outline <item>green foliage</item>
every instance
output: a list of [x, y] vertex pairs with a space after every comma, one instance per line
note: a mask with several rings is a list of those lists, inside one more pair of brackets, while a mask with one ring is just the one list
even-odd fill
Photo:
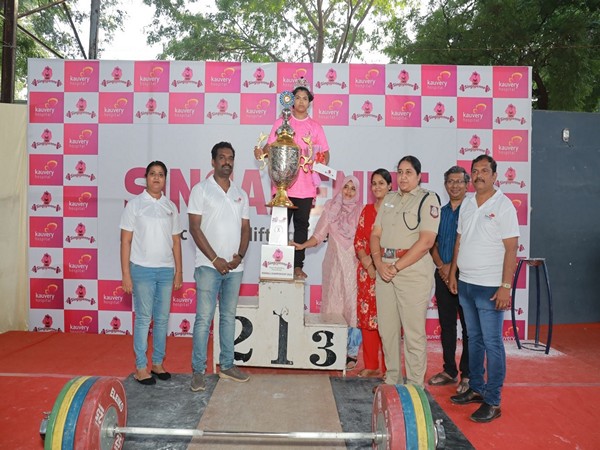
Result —
[[[503, 65], [520, 65], [532, 67], [534, 108], [571, 111], [599, 111], [600, 85], [600, 0], [430, 0], [428, 14], [423, 18], [415, 9], [403, 19], [394, 18], [385, 25], [392, 42], [383, 52], [393, 60], [407, 63], [422, 64]], [[411, 39], [406, 31], [406, 25], [412, 25], [416, 35]]]
[[[383, 35], [383, 27], [377, 26], [385, 18], [395, 17], [395, 11], [406, 2], [397, 0], [296, 0], [292, 2], [283, 0], [216, 0], [213, 10], [198, 8], [198, 3], [179, 0], [144, 0], [147, 4], [156, 6], [156, 13], [148, 43], [164, 43], [161, 57], [185, 60], [222, 60], [264, 62], [271, 61], [345, 62], [361, 59], [362, 51], [380, 43]], [[373, 29], [366, 29], [367, 24], [374, 25]]]
[[[64, 58], [83, 59], [84, 55], [81, 52], [74, 33], [70, 25], [67, 14], [63, 5], [57, 5], [23, 17], [17, 23], [35, 36]], [[15, 90], [17, 99], [24, 99], [27, 73], [27, 58], [50, 58], [57, 57], [22, 31], [18, 29], [17, 34], [16, 65], [15, 70]], [[100, 5], [100, 28], [106, 39], [99, 44], [99, 55], [103, 46], [110, 42], [110, 38], [116, 29], [121, 29], [125, 12], [119, 8], [119, 0], [101, 0]], [[72, 19], [79, 33], [83, 27], [89, 27], [89, 11], [81, 11], [71, 6], [71, 1], [67, 3]], [[20, 0], [18, 4], [18, 11], [19, 15], [51, 3], [51, 0]], [[86, 54], [88, 50], [88, 42], [81, 42]], [[3, 21], [0, 21], [0, 33], [3, 32]]]

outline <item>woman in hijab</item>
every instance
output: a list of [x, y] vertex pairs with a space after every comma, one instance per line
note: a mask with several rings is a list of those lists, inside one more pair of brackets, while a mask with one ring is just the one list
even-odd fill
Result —
[[357, 328], [357, 319], [356, 302], [357, 290], [356, 273], [358, 262], [354, 248], [354, 240], [359, 218], [363, 205], [359, 201], [359, 180], [353, 176], [348, 176], [344, 179], [342, 189], [330, 200], [325, 205], [322, 214], [310, 239], [301, 244], [293, 243], [297, 250], [314, 247], [328, 238], [328, 244], [322, 266], [322, 290], [321, 313], [340, 313], [348, 324], [348, 340], [347, 369], [355, 368], [362, 335]]

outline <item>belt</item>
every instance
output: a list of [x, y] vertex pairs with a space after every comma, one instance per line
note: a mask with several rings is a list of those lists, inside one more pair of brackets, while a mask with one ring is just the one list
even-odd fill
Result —
[[408, 251], [407, 249], [399, 249], [385, 248], [381, 247], [380, 250], [383, 259], [384, 258], [392, 259], [395, 258], [400, 258], [405, 255]]

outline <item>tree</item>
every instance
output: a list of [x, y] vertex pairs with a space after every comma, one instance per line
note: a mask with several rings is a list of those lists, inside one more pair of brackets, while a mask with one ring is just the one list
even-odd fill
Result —
[[[58, 2], [54, 0], [49, 0], [42, 2], [35, 0], [19, 0], [19, 16], [18, 25], [23, 28], [17, 31], [17, 45], [15, 75], [16, 97], [23, 99], [26, 93], [27, 58], [49, 58], [53, 57], [77, 59], [85, 59], [85, 54], [81, 49], [86, 43], [79, 44], [73, 27], [83, 28], [90, 13], [70, 6], [67, 2], [42, 9], [34, 13], [28, 14], [32, 10]], [[100, 27], [106, 37], [102, 42], [104, 46], [109, 43], [114, 31], [121, 28], [125, 14], [119, 7], [119, 0], [105, 0], [101, 2]], [[27, 34], [27, 31], [45, 44], [45, 47]], [[3, 21], [0, 21], [0, 37], [3, 30]]]
[[163, 52], [161, 57], [185, 60], [223, 60], [265, 62], [270, 61], [348, 62], [352, 59], [361, 60], [363, 48], [367, 50], [377, 48], [383, 38], [382, 29], [378, 24], [395, 16], [398, 9], [405, 4], [405, 0], [296, 0], [292, 2], [284, 0], [216, 0], [214, 12], [193, 12], [186, 9], [184, 0], [144, 0], [147, 4], [156, 6], [156, 14], [148, 42], [152, 44], [163, 42]]
[[[534, 108], [573, 111], [600, 111], [600, 0], [430, 0], [428, 16], [422, 17], [416, 9], [403, 19], [393, 18], [387, 23], [386, 30], [392, 37], [392, 44], [385, 48], [384, 53], [392, 59], [406, 63], [425, 64], [503, 65], [532, 66]], [[415, 36], [412, 40], [405, 31], [405, 27], [412, 24], [415, 31]]]

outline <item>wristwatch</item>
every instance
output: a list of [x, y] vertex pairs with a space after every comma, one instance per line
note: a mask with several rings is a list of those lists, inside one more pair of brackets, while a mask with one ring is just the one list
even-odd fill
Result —
[[512, 287], [510, 283], [503, 283], [502, 282], [501, 287], [508, 289], [511, 289]]

